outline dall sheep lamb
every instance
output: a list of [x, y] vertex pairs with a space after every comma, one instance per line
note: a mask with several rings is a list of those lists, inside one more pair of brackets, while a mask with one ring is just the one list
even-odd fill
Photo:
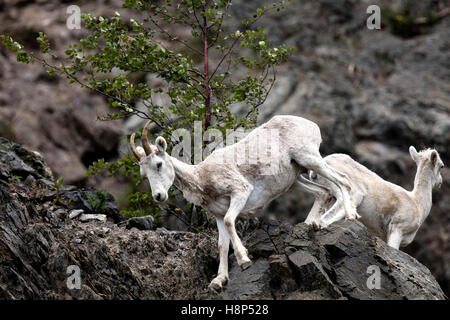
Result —
[[[441, 187], [442, 177], [440, 172], [444, 165], [437, 151], [433, 149], [429, 149], [418, 152], [412, 145], [409, 150], [411, 156], [417, 166], [413, 191], [408, 191], [399, 186], [384, 180], [376, 174], [354, 160], [350, 156], [343, 154], [334, 154], [324, 158], [327, 164], [337, 170], [347, 175], [351, 185], [351, 195], [358, 212], [361, 216], [360, 221], [373, 233], [384, 240], [392, 247], [398, 249], [411, 243], [420, 227], [429, 214], [432, 204], [432, 189]], [[324, 210], [333, 202], [332, 192], [327, 193], [317, 189], [315, 193], [316, 200], [305, 222], [321, 227], [326, 227], [332, 223], [343, 218], [345, 214], [342, 209], [341, 204], [337, 203], [324, 214]], [[332, 190], [336, 188], [326, 180], [310, 171], [309, 179]]]
[[[152, 190], [152, 197], [160, 203], [168, 199], [168, 190], [173, 184], [182, 191], [186, 200], [205, 209], [216, 217], [219, 234], [218, 244], [220, 257], [218, 276], [212, 280], [210, 287], [218, 291], [228, 282], [228, 254], [230, 239], [233, 246], [237, 261], [243, 270], [252, 264], [247, 252], [235, 230], [235, 220], [238, 215], [244, 216], [252, 214], [289, 189], [302, 173], [312, 169], [335, 186], [333, 195], [339, 203], [343, 202], [347, 218], [354, 219], [358, 216], [350, 198], [350, 185], [346, 176], [328, 166], [319, 153], [321, 138], [320, 129], [315, 123], [303, 118], [292, 116], [275, 116], [269, 121], [253, 130], [244, 138], [235, 144], [216, 150], [200, 163], [195, 165], [187, 164], [166, 153], [167, 143], [163, 137], [158, 137], [152, 146], [148, 141], [147, 132], [150, 121], [144, 127], [142, 137], [143, 149], [134, 145], [134, 133], [130, 139], [131, 150], [139, 160], [141, 174], [147, 176]], [[271, 139], [268, 145], [263, 146], [264, 152], [253, 162], [237, 160], [240, 156], [251, 153], [257, 142], [266, 141], [268, 136], [274, 136], [275, 131], [278, 139]], [[274, 170], [265, 170], [275, 164]]]

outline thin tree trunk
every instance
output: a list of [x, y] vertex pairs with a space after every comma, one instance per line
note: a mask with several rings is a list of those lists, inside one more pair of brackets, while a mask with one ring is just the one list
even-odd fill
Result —
[[208, 34], [207, 21], [205, 16], [203, 19], [203, 24], [204, 46], [204, 78], [205, 100], [205, 104], [204, 125], [204, 129], [207, 130], [210, 125], [210, 88], [209, 84], [208, 55]]

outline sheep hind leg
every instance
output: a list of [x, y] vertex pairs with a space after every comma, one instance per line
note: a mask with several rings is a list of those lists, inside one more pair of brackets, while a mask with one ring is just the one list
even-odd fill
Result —
[[338, 188], [331, 188], [338, 203], [342, 201], [345, 209], [345, 215], [347, 219], [355, 219], [360, 218], [356, 210], [356, 208], [351, 198], [351, 187], [347, 176], [330, 167], [320, 155], [321, 154], [305, 155], [304, 154], [294, 158], [299, 164], [332, 182]]
[[233, 247], [237, 261], [242, 270], [248, 269], [252, 265], [252, 261], [248, 257], [248, 251], [243, 245], [236, 231], [235, 226], [235, 220], [245, 205], [245, 204], [251, 191], [250, 189], [248, 194], [232, 195], [230, 202], [230, 206], [224, 218], [224, 224], [226, 230], [230, 236]]

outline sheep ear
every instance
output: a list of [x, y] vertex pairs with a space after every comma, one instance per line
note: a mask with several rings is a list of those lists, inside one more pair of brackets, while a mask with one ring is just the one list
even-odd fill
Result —
[[433, 166], [436, 165], [437, 160], [438, 156], [437, 152], [436, 151], [432, 151], [431, 156], [431, 162]]
[[419, 158], [418, 153], [414, 146], [410, 146], [409, 151], [410, 154], [412, 158], [415, 162], [417, 162]]
[[167, 143], [165, 139], [163, 137], [159, 136], [155, 141], [157, 147], [159, 152], [164, 153], [166, 151], [167, 147]]

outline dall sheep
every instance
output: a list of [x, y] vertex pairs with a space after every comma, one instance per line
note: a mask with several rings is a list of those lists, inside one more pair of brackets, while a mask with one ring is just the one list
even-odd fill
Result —
[[[358, 216], [350, 198], [349, 180], [343, 174], [328, 166], [319, 153], [321, 138], [320, 129], [316, 124], [304, 118], [292, 116], [275, 116], [269, 121], [253, 130], [244, 138], [235, 144], [216, 150], [203, 161], [195, 165], [187, 164], [166, 153], [167, 143], [163, 137], [158, 137], [152, 146], [148, 141], [147, 132], [150, 121], [144, 127], [142, 137], [143, 149], [134, 145], [134, 133], [130, 139], [131, 150], [139, 160], [141, 174], [147, 176], [152, 190], [152, 196], [158, 203], [168, 200], [168, 190], [173, 184], [183, 192], [183, 196], [190, 202], [203, 208], [216, 217], [219, 234], [218, 244], [220, 257], [218, 276], [212, 280], [210, 287], [218, 291], [228, 282], [228, 254], [230, 239], [238, 263], [243, 270], [251, 266], [252, 262], [235, 229], [235, 220], [239, 215], [244, 216], [252, 214], [289, 189], [302, 173], [313, 170], [336, 186], [333, 196], [340, 202], [342, 201], [348, 218], [355, 220]], [[263, 145], [263, 153], [258, 155], [256, 161], [238, 161], [239, 156], [252, 154], [256, 144], [266, 141], [269, 136], [274, 137], [274, 131], [277, 139], [271, 139], [267, 145]]]
[[[360, 220], [371, 232], [384, 240], [392, 247], [398, 249], [411, 243], [420, 227], [429, 214], [432, 204], [432, 188], [439, 188], [442, 183], [442, 177], [440, 171], [444, 165], [437, 151], [433, 149], [429, 149], [418, 152], [412, 145], [409, 150], [411, 156], [417, 166], [413, 191], [408, 191], [399, 186], [384, 180], [376, 174], [354, 160], [350, 156], [343, 154], [333, 154], [323, 158], [329, 166], [347, 175], [351, 185], [351, 195], [358, 212], [361, 216]], [[326, 192], [322, 190], [315, 190], [316, 200], [305, 222], [320, 227], [326, 227], [332, 223], [343, 218], [345, 214], [340, 203], [336, 203], [325, 214], [324, 211], [333, 201], [332, 191]], [[310, 180], [311, 180], [332, 190], [336, 188], [326, 180], [310, 171]]]

